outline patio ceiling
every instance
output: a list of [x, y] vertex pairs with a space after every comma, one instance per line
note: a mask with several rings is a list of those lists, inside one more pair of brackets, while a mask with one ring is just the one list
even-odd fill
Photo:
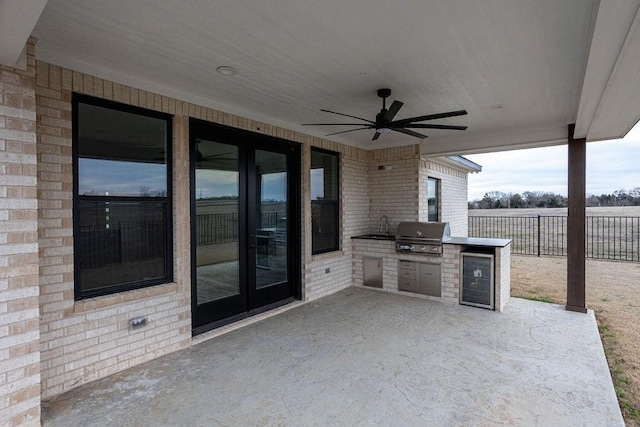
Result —
[[[465, 0], [429, 1], [329, 0], [310, 2], [231, 0], [201, 1], [49, 0], [35, 28], [39, 59], [151, 91], [318, 136], [350, 128], [346, 127], [301, 127], [301, 123], [354, 121], [321, 112], [321, 108], [372, 119], [382, 106], [375, 89], [388, 86], [393, 92], [391, 98], [405, 103], [397, 118], [466, 109], [470, 114], [432, 123], [468, 125], [468, 131], [429, 130], [422, 144], [422, 153], [435, 155], [467, 153], [566, 143], [568, 123], [576, 123], [576, 136], [595, 140], [622, 137], [640, 118], [640, 41], [638, 7], [640, 0], [601, 2], [594, 0]], [[370, 141], [374, 131], [366, 130], [328, 138], [367, 149], [418, 143], [418, 139], [399, 134], [385, 134], [376, 142]], [[236, 67], [238, 74], [228, 78], [214, 72], [219, 65]]]

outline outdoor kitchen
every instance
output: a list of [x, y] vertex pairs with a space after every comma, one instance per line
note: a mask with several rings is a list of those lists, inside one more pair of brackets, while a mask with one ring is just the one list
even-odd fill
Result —
[[468, 305], [502, 312], [508, 300], [510, 293], [510, 239], [488, 239], [451, 236], [449, 222], [400, 222], [394, 234], [387, 231], [377, 234], [366, 234], [352, 237], [353, 261], [353, 285], [380, 289], [384, 291], [404, 294], [448, 303]]

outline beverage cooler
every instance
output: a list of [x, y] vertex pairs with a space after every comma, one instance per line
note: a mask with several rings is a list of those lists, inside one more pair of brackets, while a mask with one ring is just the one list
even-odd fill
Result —
[[481, 250], [469, 250], [461, 252], [460, 273], [460, 287], [459, 300], [460, 304], [484, 308], [494, 310], [494, 295], [495, 290], [494, 281], [494, 251], [484, 250], [477, 248]]

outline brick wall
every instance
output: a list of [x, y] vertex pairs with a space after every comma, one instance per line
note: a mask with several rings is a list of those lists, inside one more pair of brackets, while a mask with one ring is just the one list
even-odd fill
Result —
[[[464, 237], [468, 237], [468, 180], [468, 173], [446, 164], [438, 162], [436, 158], [435, 159], [421, 160], [420, 169], [420, 196], [422, 201], [426, 194], [426, 181], [428, 177], [440, 179], [440, 220], [444, 222], [450, 222], [451, 234], [455, 236]], [[426, 221], [427, 216], [426, 207], [426, 198], [421, 203], [420, 219]]]
[[505, 247], [496, 249], [496, 258], [495, 270], [496, 274], [495, 283], [495, 311], [503, 311], [510, 297], [510, 257], [511, 243]]
[[[326, 141], [313, 140], [311, 145], [340, 153], [340, 192], [341, 196], [340, 217], [340, 251], [312, 256], [311, 251], [311, 240], [304, 240], [306, 244], [305, 259], [310, 261], [305, 263], [303, 292], [305, 300], [311, 300], [328, 295], [352, 285], [352, 253], [351, 236], [367, 233], [369, 225], [369, 195], [367, 159], [366, 151], [360, 149]], [[310, 212], [310, 197], [306, 196], [310, 193], [309, 175], [310, 167], [306, 162], [303, 170], [304, 182], [306, 186], [303, 192], [303, 198], [307, 211]], [[310, 218], [305, 218], [307, 231], [311, 229]]]
[[27, 69], [23, 71], [0, 65], [0, 425], [40, 425], [40, 366], [38, 304], [38, 252], [37, 223], [36, 128], [34, 39], [27, 44]]
[[[382, 213], [389, 217], [391, 233], [399, 221], [419, 219], [419, 160], [418, 145], [369, 152], [169, 98], [41, 62], [34, 67], [33, 48], [30, 44], [30, 69], [25, 73], [3, 69], [2, 104], [15, 103], [15, 97], [4, 95], [11, 82], [17, 81], [15, 90], [25, 93], [25, 107], [20, 110], [23, 139], [19, 145], [2, 140], [3, 151], [21, 150], [19, 163], [14, 155], [1, 157], [0, 169], [5, 176], [7, 204], [1, 201], [0, 218], [20, 233], [1, 233], [3, 251], [14, 250], [10, 257], [0, 258], [7, 265], [21, 263], [20, 279], [0, 281], [0, 291], [8, 291], [13, 283], [19, 283], [34, 295], [14, 298], [25, 308], [31, 301], [31, 321], [22, 322], [23, 334], [31, 338], [27, 360], [33, 360], [27, 389], [19, 396], [33, 403], [27, 410], [36, 420], [39, 409], [40, 384], [43, 397], [50, 397], [92, 380], [100, 378], [189, 345], [191, 341], [190, 306], [190, 258], [188, 120], [192, 117], [299, 142], [302, 146], [302, 179], [303, 299], [311, 300], [350, 286], [352, 282], [352, 236], [376, 229]], [[73, 91], [171, 114], [174, 118], [173, 165], [174, 229], [174, 283], [74, 302], [73, 264], [71, 97]], [[341, 209], [340, 214], [341, 250], [312, 257], [310, 234], [309, 164], [312, 145], [341, 153]], [[148, 316], [149, 326], [131, 331], [127, 320], [138, 315]], [[17, 110], [6, 110], [0, 122], [3, 130], [18, 124], [9, 117]], [[20, 405], [11, 405], [13, 411], [20, 409]], [[14, 228], [18, 220], [23, 228]], [[9, 302], [0, 309], [9, 310]], [[39, 305], [40, 321], [35, 310]]]
[[[42, 396], [46, 398], [92, 380], [100, 378], [189, 345], [191, 336], [190, 309], [188, 144], [187, 123], [182, 113], [189, 105], [37, 61], [36, 87], [38, 154], [38, 222], [40, 271], [41, 353]], [[175, 114], [173, 154], [174, 236], [174, 259], [175, 283], [74, 302], [73, 263], [71, 95], [73, 91], [168, 113]], [[148, 316], [148, 327], [135, 330], [129, 328], [129, 319], [136, 316]]]
[[[192, 117], [298, 142], [302, 145], [302, 232], [303, 298], [309, 300], [323, 296], [351, 285], [351, 235], [367, 232], [369, 204], [367, 158], [365, 151], [162, 96], [38, 61], [36, 81], [38, 136], [38, 232], [39, 236], [41, 336], [42, 360], [42, 397], [50, 397], [92, 380], [100, 378], [189, 345], [191, 341], [190, 306], [189, 187], [188, 120]], [[72, 91], [163, 112], [174, 115], [173, 168], [174, 226], [174, 267], [175, 283], [79, 301], [73, 299], [73, 274], [71, 97]], [[341, 251], [311, 257], [310, 225], [309, 167], [311, 145], [341, 153]], [[139, 315], [149, 316], [149, 326], [139, 330], [129, 330], [128, 319]]]
[[369, 232], [379, 232], [380, 217], [386, 214], [389, 224], [389, 231], [393, 234], [399, 222], [406, 221], [417, 221], [419, 217], [419, 173], [420, 157], [418, 144], [402, 147], [374, 150], [367, 152], [369, 179]]

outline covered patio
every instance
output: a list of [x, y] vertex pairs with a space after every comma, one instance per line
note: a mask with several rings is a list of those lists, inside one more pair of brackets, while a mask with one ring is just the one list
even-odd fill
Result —
[[330, 296], [290, 309], [180, 351], [73, 390], [43, 404], [44, 426], [141, 425], [180, 425], [203, 426], [232, 425], [516, 425], [539, 426], [623, 425], [593, 313], [585, 315], [565, 310], [562, 306], [513, 298], [503, 313], [446, 304], [352, 287]]
[[[467, 424], [613, 425], [622, 423], [594, 320], [585, 303], [585, 160], [588, 142], [623, 137], [640, 118], [640, 0], [609, 2], [596, 0], [371, 2], [366, 0], [310, 2], [190, 1], [0, 0], [0, 425], [40, 425], [42, 401], [48, 401], [44, 418], [47, 425], [136, 424], [327, 424], [332, 423]], [[514, 300], [503, 314], [352, 288], [364, 256], [353, 249], [352, 238], [371, 232], [392, 231], [403, 221], [432, 221], [429, 200], [440, 198], [436, 221], [462, 224], [454, 235], [466, 237], [466, 169], [447, 157], [555, 145], [567, 145], [569, 210], [566, 307]], [[234, 238], [198, 242], [198, 204], [224, 200], [233, 204]], [[224, 274], [207, 270], [198, 281], [198, 256], [238, 263], [230, 294], [223, 298], [206, 287]], [[293, 301], [292, 310], [205, 342], [200, 332]], [[388, 289], [398, 292], [398, 259], [382, 264]], [[124, 225], [135, 222], [134, 230], [155, 230], [149, 238], [126, 238]], [[287, 204], [274, 224], [261, 221], [271, 207]], [[457, 256], [444, 273], [457, 279]], [[132, 242], [142, 242], [136, 256], [126, 253]], [[198, 187], [198, 176], [217, 176]], [[275, 192], [265, 192], [269, 174]], [[449, 296], [454, 303], [459, 287], [453, 286]]]

